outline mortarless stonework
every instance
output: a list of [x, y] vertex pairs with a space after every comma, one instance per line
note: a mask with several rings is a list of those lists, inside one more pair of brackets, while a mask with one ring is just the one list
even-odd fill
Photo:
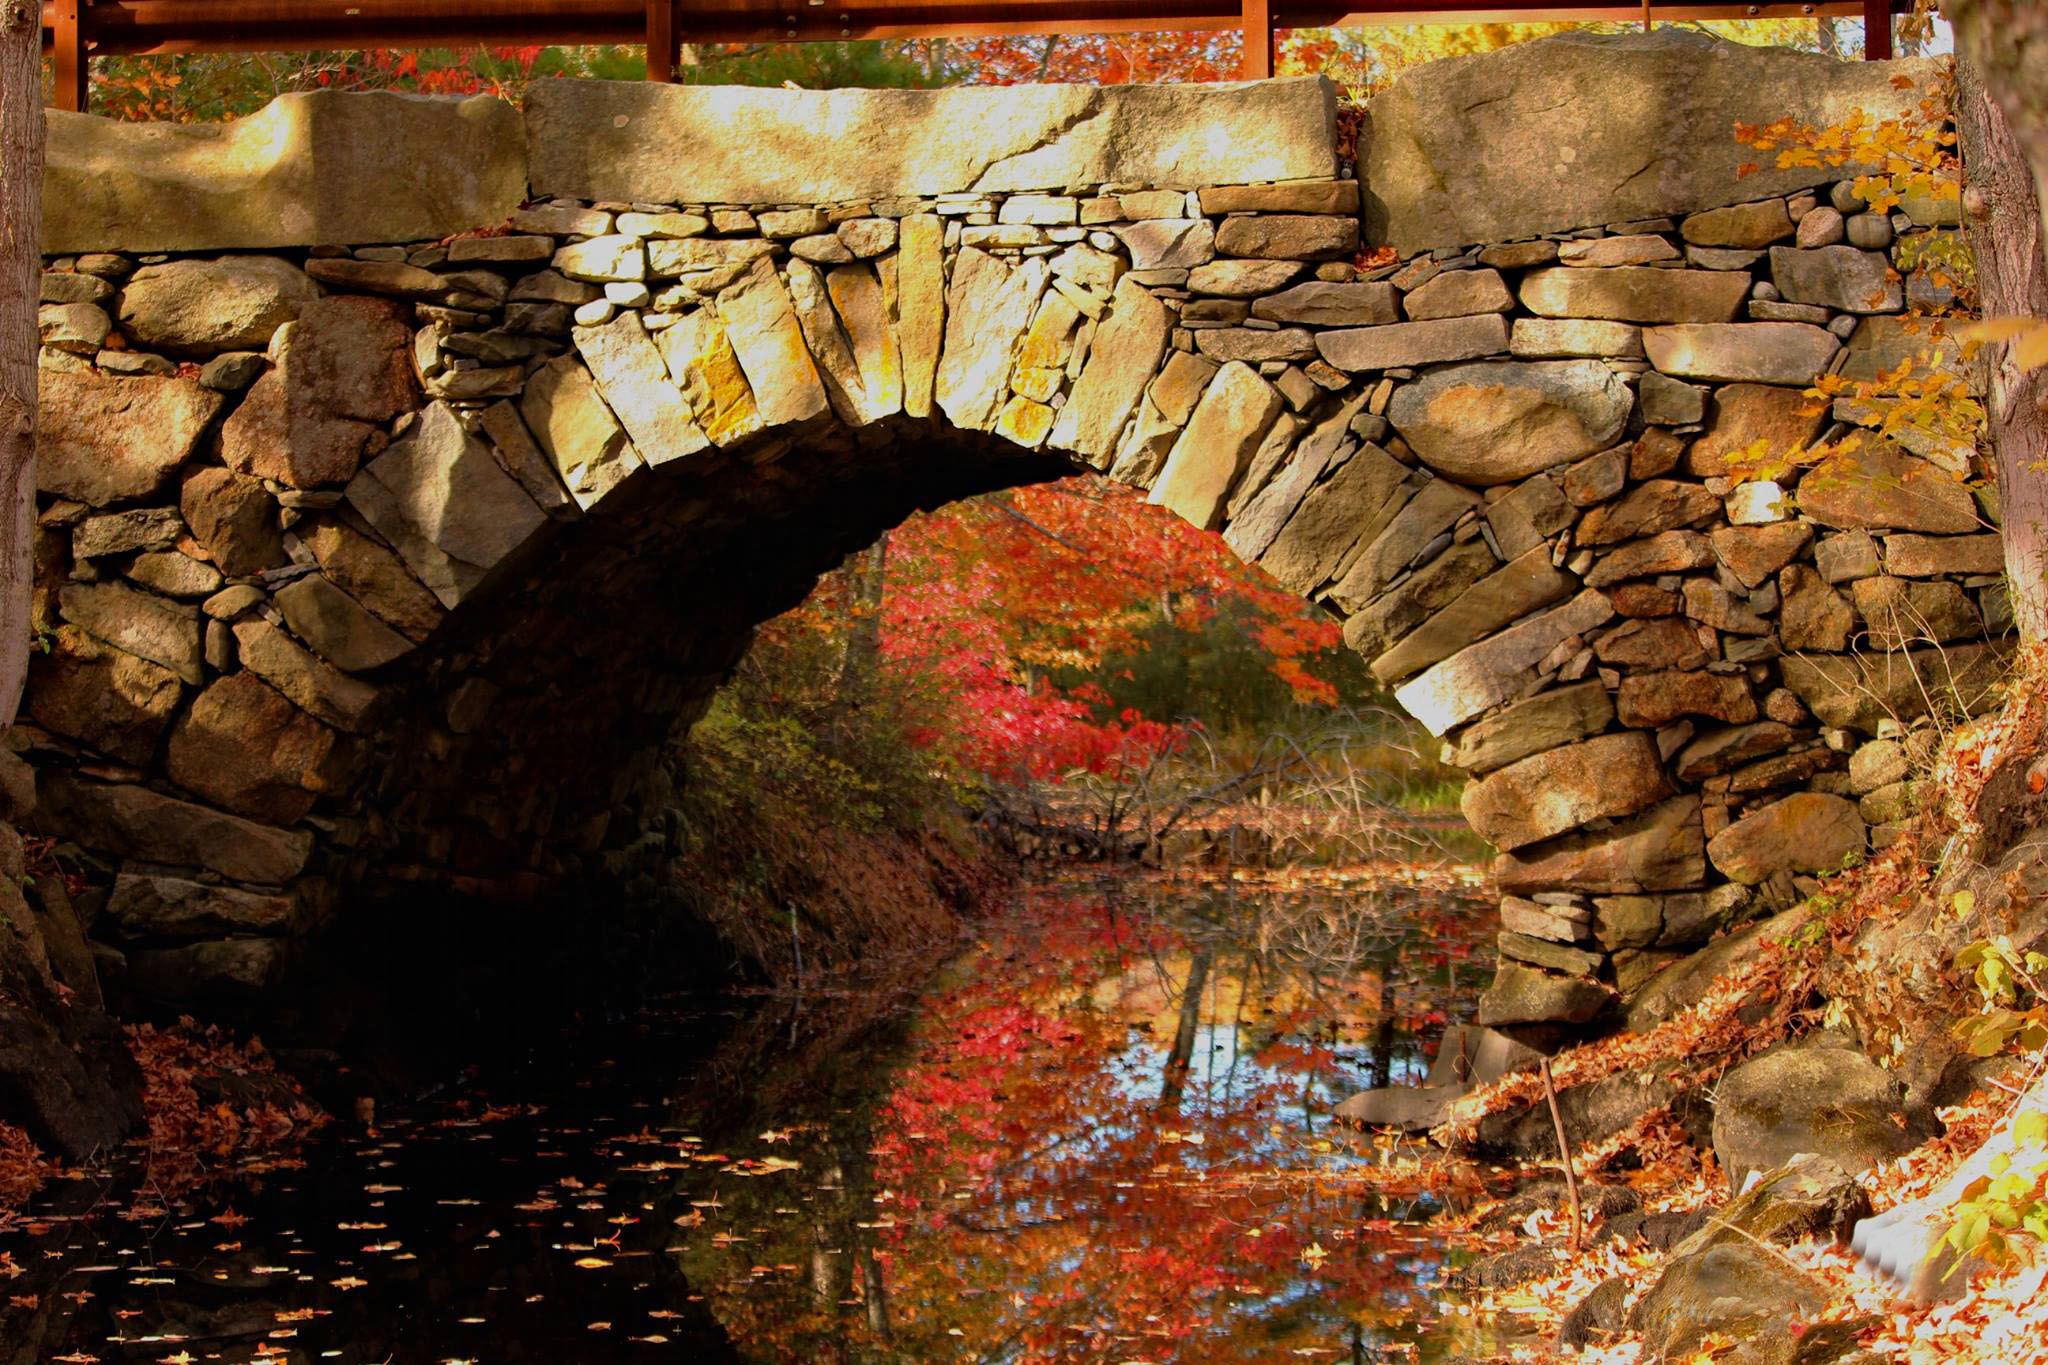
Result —
[[[155, 163], [130, 131], [64, 120], [52, 185], [104, 177], [100, 198], [51, 202], [60, 252], [46, 263], [36, 615], [47, 635], [14, 740], [44, 779], [43, 828], [73, 843], [94, 873], [101, 962], [144, 996], [196, 1002], [275, 991], [313, 927], [370, 887], [530, 900], [574, 872], [629, 866], [652, 749], [705, 704], [760, 622], [798, 602], [820, 574], [917, 507], [1091, 467], [1142, 489], [1345, 620], [1345, 639], [1474, 778], [1465, 809], [1498, 849], [1508, 960], [1482, 1024], [1584, 1023], [1717, 932], [1787, 900], [1894, 830], [1918, 795], [1893, 753], [1926, 707], [1981, 704], [2009, 627], [1995, 533], [1963, 483], [1972, 451], [1875, 443], [1854, 467], [1738, 482], [1731, 456], [1811, 442], [1838, 420], [1800, 394], [1822, 372], [1873, 375], [1922, 349], [1884, 272], [1934, 221], [1870, 214], [1841, 184], [1763, 200], [1721, 166], [1720, 129], [1691, 130], [1692, 179], [1662, 179], [1662, 215], [1441, 245], [1362, 270], [1359, 184], [1337, 165], [1326, 83], [1193, 90], [947, 92], [927, 118], [981, 110], [952, 148], [919, 131], [882, 165], [855, 155], [891, 107], [883, 92], [835, 95], [851, 149], [831, 164], [709, 147], [705, 182], [753, 186], [746, 202], [692, 190], [669, 151], [680, 127], [726, 98], [735, 137], [801, 123], [815, 95], [562, 85], [521, 121], [501, 105], [321, 96], [323, 126], [429, 141], [452, 119], [474, 136], [446, 158], [399, 166], [359, 209], [323, 190], [303, 219], [273, 213], [272, 193], [305, 194], [307, 165], [216, 164], [190, 148]], [[1698, 68], [1793, 59], [1664, 36], [1631, 40], [1671, 82]], [[1467, 222], [1491, 187], [1479, 166], [1431, 191], [1430, 222]], [[1378, 130], [1444, 78], [1432, 66], [1374, 108]], [[1563, 40], [1488, 59], [1536, 69], [1581, 55]], [[1800, 82], [1865, 90], [1869, 67], [1800, 67]], [[579, 177], [616, 199], [520, 198]], [[1040, 133], [985, 127], [1010, 100]], [[1202, 167], [1252, 168], [1264, 183], [1211, 183]], [[238, 146], [276, 107], [207, 144]]]

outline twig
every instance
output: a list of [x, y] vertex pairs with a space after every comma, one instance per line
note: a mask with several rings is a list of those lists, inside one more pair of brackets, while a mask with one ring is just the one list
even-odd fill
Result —
[[1550, 1115], [1552, 1119], [1566, 1179], [1570, 1207], [1571, 1229], [1570, 1250], [1575, 1255], [1580, 1251], [1583, 1224], [1582, 1213], [1572, 1154], [1562, 1121], [1550, 1068], [1549, 1058], [1540, 1058], [1540, 1070]]

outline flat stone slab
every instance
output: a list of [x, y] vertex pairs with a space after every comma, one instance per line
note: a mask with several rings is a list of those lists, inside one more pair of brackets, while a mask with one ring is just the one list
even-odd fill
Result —
[[[1834, 166], [1782, 169], [1732, 137], [1734, 122], [1766, 123], [1781, 116], [1824, 128], [1861, 109], [1874, 121], [1911, 113], [1920, 95], [1891, 85], [1896, 75], [1924, 84], [1936, 75], [1932, 61], [1850, 62], [1778, 48], [1757, 48], [1674, 28], [1647, 34], [1565, 34], [1481, 55], [1432, 62], [1407, 74], [1371, 101], [1359, 151], [1367, 241], [1391, 245], [1403, 257], [1431, 248], [1513, 240], [1593, 224], [1685, 213], [1787, 193], [1854, 173]], [[1737, 172], [1749, 160], [1765, 166], [1746, 178]], [[1501, 156], [1504, 146], [1532, 149], [1527, 156]]]
[[423, 241], [504, 222], [527, 196], [527, 171], [519, 111], [497, 97], [439, 98], [398, 94], [320, 91], [282, 95], [248, 117], [219, 124], [135, 123], [53, 110], [48, 113], [42, 251], [53, 254], [101, 250], [139, 252]]
[[1031, 85], [923, 90], [796, 90], [591, 80], [536, 81], [526, 93], [526, 126], [534, 196], [657, 202], [810, 203], [972, 191], [1066, 190], [1069, 186], [1120, 182], [1158, 186], [1220, 185], [1335, 176], [1335, 86], [1322, 76], [1226, 85]]

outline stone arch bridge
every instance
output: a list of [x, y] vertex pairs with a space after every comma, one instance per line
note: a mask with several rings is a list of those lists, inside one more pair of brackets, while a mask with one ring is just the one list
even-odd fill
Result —
[[[1219, 87], [797, 92], [566, 82], [536, 84], [526, 102], [301, 94], [226, 127], [133, 126], [51, 115], [35, 619], [44, 638], [14, 742], [38, 771], [41, 828], [77, 846], [96, 883], [83, 905], [98, 962], [143, 995], [177, 1003], [275, 991], [308, 933], [373, 889], [531, 898], [634, 838], [650, 751], [706, 703], [761, 621], [799, 602], [821, 573], [920, 506], [1090, 468], [1135, 485], [1344, 620], [1346, 640], [1472, 774], [1465, 812], [1500, 853], [1504, 962], [1483, 1022], [1583, 1022], [1723, 927], [1882, 838], [1912, 800], [1894, 730], [1940, 690], [1981, 695], [2006, 626], [1996, 534], [1961, 481], [1972, 453], [1931, 445], [1866, 450], [1857, 476], [1736, 484], [1727, 459], [1760, 438], [1791, 445], [1828, 427], [1799, 392], [1826, 371], [1870, 377], [1917, 348], [1892, 259], [1922, 233], [1952, 229], [1937, 206], [1871, 214], [1824, 170], [1739, 174], [1732, 122], [1900, 112], [1899, 64], [1846, 64], [1672, 32], [1556, 40], [1423, 68], [1348, 121], [1320, 78]], [[1361, 270], [1360, 248], [1382, 244], [1399, 260]]]

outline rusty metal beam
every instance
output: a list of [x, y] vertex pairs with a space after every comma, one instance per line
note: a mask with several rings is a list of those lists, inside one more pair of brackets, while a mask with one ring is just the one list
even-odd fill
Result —
[[656, 82], [673, 82], [678, 51], [675, 0], [646, 0], [646, 55], [647, 79]]
[[57, 109], [84, 113], [88, 107], [88, 85], [89, 67], [86, 45], [86, 30], [81, 21], [81, 11], [87, 0], [56, 0], [54, 11], [48, 18], [51, 34], [53, 81], [52, 101]]
[[1271, 0], [1242, 0], [1241, 11], [1242, 45], [1241, 78], [1247, 80], [1269, 79], [1273, 76], [1275, 37], [1274, 18]]
[[[788, 0], [672, 0], [666, 12], [674, 38], [706, 43], [1019, 35], [1062, 32], [1221, 31], [1244, 28], [1249, 6], [1289, 28], [1357, 27], [1421, 23], [1627, 20], [1640, 15], [1641, 0], [1571, 0], [1525, 3], [1460, 0], [1306, 0], [1277, 13], [1273, 0], [841, 0], [821, 6], [788, 4]], [[658, 0], [99, 0], [79, 12], [74, 41], [104, 54], [314, 50], [361, 47], [445, 47], [529, 43], [646, 43]], [[1665, 20], [1865, 16], [1873, 5], [1905, 13], [1911, 0], [1657, 4], [1655, 16]], [[82, 7], [86, 0], [44, 0], [44, 23], [54, 40], [68, 6]]]
[[1893, 57], [1893, 40], [1891, 20], [1892, 7], [1887, 0], [1865, 0], [1864, 9], [1865, 35], [1865, 59], [1870, 60], [1885, 60]]

